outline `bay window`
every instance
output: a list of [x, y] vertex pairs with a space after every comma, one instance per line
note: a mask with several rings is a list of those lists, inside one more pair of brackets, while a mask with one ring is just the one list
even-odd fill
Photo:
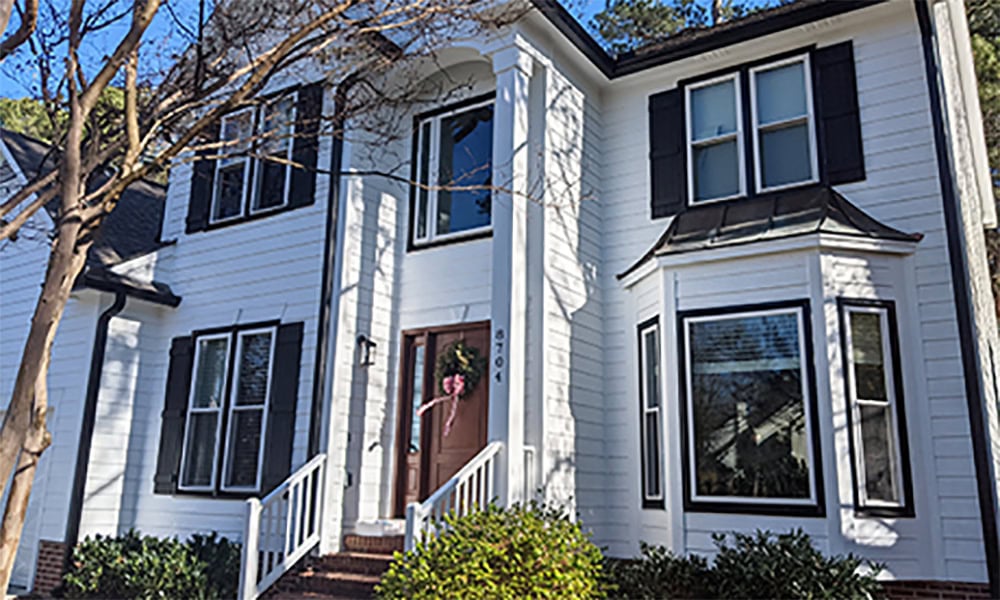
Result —
[[416, 245], [471, 235], [488, 231], [491, 224], [491, 199], [493, 127], [493, 103], [489, 101], [474, 105], [446, 111], [420, 120], [417, 127], [415, 174], [416, 178], [415, 201], [412, 222], [413, 241]]
[[841, 301], [841, 314], [850, 429], [851, 453], [853, 460], [855, 506], [861, 511], [893, 513], [908, 512], [908, 501], [911, 496], [905, 444], [905, 426], [898, 369], [898, 343], [895, 337], [895, 321], [892, 302]]
[[639, 338], [640, 414], [640, 435], [642, 478], [642, 495], [644, 508], [663, 507], [662, 473], [661, 462], [662, 447], [661, 422], [661, 390], [660, 368], [661, 361], [658, 322], [655, 318], [640, 325], [638, 329]]
[[684, 373], [685, 481], [686, 501], [690, 509], [760, 512], [776, 509], [813, 514], [821, 511], [818, 448], [815, 441], [814, 405], [807, 303], [791, 302], [740, 309], [717, 309], [685, 312], [680, 315], [681, 342]]

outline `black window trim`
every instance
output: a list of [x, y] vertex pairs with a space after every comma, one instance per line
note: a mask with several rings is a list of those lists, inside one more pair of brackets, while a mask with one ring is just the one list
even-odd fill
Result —
[[[241, 331], [269, 328], [273, 328], [276, 332], [282, 323], [279, 319], [261, 321], [195, 330], [190, 333], [194, 353], [199, 337], [228, 334], [230, 336], [224, 405], [220, 408], [221, 413], [219, 427], [220, 435], [226, 435], [228, 424], [229, 405], [231, 401], [236, 345], [236, 337]], [[185, 490], [179, 487], [184, 468], [183, 455], [184, 449], [182, 445], [181, 451], [182, 455], [177, 476], [178, 485], [172, 495], [222, 499], [230, 499], [241, 500], [262, 495], [260, 490], [248, 491], [223, 491], [222, 481], [224, 464], [222, 456], [217, 457], [213, 467], [215, 474], [214, 490]], [[182, 444], [186, 444], [186, 435], [189, 413], [185, 412], [184, 431], [182, 435]], [[191, 384], [193, 388], [197, 365], [192, 362]], [[260, 452], [264, 452], [266, 438], [262, 435]], [[227, 440], [221, 438], [218, 442], [220, 450]], [[272, 361], [277, 360], [277, 355], [273, 354]], [[261, 474], [261, 486], [265, 485]], [[277, 344], [276, 337], [271, 344]], [[265, 419], [269, 416], [265, 410]]]
[[[906, 417], [898, 323], [894, 300], [846, 297], [837, 297], [840, 352], [842, 356], [842, 368], [847, 420], [853, 503], [855, 516], [863, 518], [915, 518], [915, 509]], [[894, 415], [897, 436], [899, 440], [899, 455], [904, 501], [900, 506], [863, 506], [860, 501], [857, 464], [858, 450], [855, 443], [853, 409], [851, 398], [850, 381], [847, 375], [852, 364], [847, 353], [847, 309], [852, 306], [883, 309], [886, 315], [889, 334], [890, 358], [892, 362], [892, 381], [895, 397]]]
[[[651, 328], [655, 328], [658, 344], [661, 378], [664, 371], [660, 323], [658, 315], [639, 323], [636, 328], [638, 364], [637, 368], [639, 388], [639, 435], [641, 503], [643, 509], [665, 509], [664, 471], [665, 472], [663, 461], [664, 455], [663, 428], [662, 424], [664, 412], [664, 404], [662, 396], [658, 410], [660, 431], [658, 437], [659, 447], [655, 450], [660, 458], [657, 476], [660, 488], [658, 497], [650, 497], [647, 492], [646, 485], [646, 476], [648, 465], [646, 464], [645, 397], [645, 375], [644, 371], [645, 357], [643, 351], [643, 335]], [[660, 384], [662, 390], [662, 378]]]
[[[407, 253], [489, 238], [493, 237], [492, 217], [491, 213], [491, 227], [465, 235], [457, 235], [421, 243], [415, 240], [415, 227], [417, 196], [417, 186], [411, 184], [409, 192], [409, 213], [407, 221]], [[496, 99], [496, 91], [491, 91], [431, 109], [415, 115], [412, 120], [410, 173], [413, 181], [417, 180], [419, 148], [419, 130], [421, 122], [439, 115], [484, 103]]]
[[[296, 170], [289, 165], [287, 169], [286, 196], [283, 203], [277, 206], [253, 211], [249, 208], [253, 201], [252, 192], [245, 191], [240, 214], [231, 218], [213, 221], [211, 216], [217, 185], [215, 178], [218, 168], [213, 168], [212, 188], [210, 192], [207, 220], [204, 227], [198, 230], [206, 232], [225, 228], [259, 220], [310, 206], [314, 203], [297, 204], [291, 203], [291, 177]], [[258, 96], [257, 101], [249, 107], [254, 111], [254, 128], [256, 128], [257, 116], [262, 106], [284, 96], [294, 96], [294, 128], [298, 120], [298, 105], [300, 92], [311, 84], [300, 83]], [[252, 156], [247, 156], [247, 164], [250, 171], [248, 185], [253, 186], [253, 179], [257, 176], [254, 172], [256, 164], [259, 160]], [[289, 151], [294, 152], [296, 136], [294, 129]], [[219, 123], [219, 135], [221, 139], [221, 117]], [[240, 109], [228, 114], [235, 114], [245, 109]], [[321, 137], [318, 131], [316, 137]]]
[[[677, 368], [679, 392], [682, 470], [683, 506], [685, 512], [703, 513], [754, 514], [759, 515], [801, 517], [826, 517], [826, 508], [820, 426], [814, 358], [815, 354], [813, 341], [811, 308], [809, 298], [783, 301], [735, 305], [676, 311], [678, 353]], [[800, 311], [802, 324], [801, 336], [804, 341], [806, 385], [810, 397], [804, 400], [808, 403], [810, 414], [811, 441], [813, 458], [810, 468], [814, 480], [815, 504], [789, 504], [746, 502], [716, 502], [692, 499], [690, 453], [691, 433], [687, 427], [688, 407], [686, 353], [684, 320], [691, 317], [713, 316], [779, 309], [795, 309]]]
[[812, 179], [758, 191], [756, 172], [757, 155], [755, 151], [752, 100], [750, 96], [750, 85], [751, 70], [804, 55], [806, 59], [805, 67], [810, 70], [806, 79], [808, 86], [814, 86], [813, 54], [817, 49], [817, 44], [809, 44], [736, 65], [678, 80], [675, 87], [681, 90], [684, 97], [684, 122], [689, 123], [688, 98], [687, 88], [707, 81], [732, 75], [736, 75], [738, 101], [741, 107], [741, 129], [738, 140], [741, 148], [743, 188], [739, 194], [711, 200], [694, 201], [692, 167], [686, 160], [685, 186], [687, 186], [686, 207], [693, 207], [715, 202], [721, 203], [738, 202], [745, 199], [811, 185], [826, 181], [822, 159], [822, 141], [819, 134], [817, 100], [811, 89], [806, 91], [812, 102], [811, 113], [814, 117], [809, 123], [816, 154], [813, 158], [813, 164], [816, 171]]
[[246, 112], [251, 112], [251, 141], [243, 158], [245, 162], [244, 182], [241, 191], [241, 204], [239, 214], [227, 218], [215, 219], [213, 215], [219, 193], [221, 181], [219, 177], [221, 158], [216, 161], [211, 193], [207, 228], [230, 225], [239, 222], [244, 222], [253, 218], [277, 213], [290, 207], [291, 181], [293, 170], [290, 163], [285, 165], [285, 180], [282, 193], [282, 202], [276, 206], [254, 209], [253, 205], [259, 189], [260, 165], [265, 159], [255, 154], [260, 142], [256, 137], [258, 130], [262, 125], [264, 114], [271, 105], [287, 98], [291, 98], [292, 102], [291, 136], [288, 140], [287, 158], [291, 159], [297, 132], [296, 127], [300, 85], [260, 97], [259, 101], [223, 116], [220, 120], [220, 142], [222, 138], [225, 120]]

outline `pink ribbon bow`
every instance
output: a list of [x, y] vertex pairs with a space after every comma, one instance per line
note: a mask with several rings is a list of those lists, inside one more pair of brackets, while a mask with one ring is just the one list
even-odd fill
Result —
[[443, 433], [446, 438], [449, 435], [456, 416], [458, 402], [465, 389], [465, 380], [463, 375], [459, 374], [454, 374], [444, 378], [442, 382], [442, 387], [446, 395], [435, 398], [429, 402], [422, 405], [417, 411], [417, 415], [421, 416], [431, 408], [436, 405], [451, 400], [451, 408], [443, 429]]

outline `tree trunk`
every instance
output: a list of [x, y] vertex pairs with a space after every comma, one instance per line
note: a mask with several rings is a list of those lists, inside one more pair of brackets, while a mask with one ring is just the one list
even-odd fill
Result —
[[27, 441], [20, 454], [0, 528], [0, 590], [6, 590], [9, 583], [24, 523], [39, 459], [43, 451], [48, 447], [51, 439], [46, 427], [46, 410], [39, 407], [35, 411]]

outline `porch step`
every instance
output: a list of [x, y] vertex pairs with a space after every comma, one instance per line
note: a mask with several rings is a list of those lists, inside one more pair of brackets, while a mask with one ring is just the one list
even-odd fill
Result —
[[307, 570], [299, 574], [298, 578], [301, 585], [300, 590], [334, 597], [353, 598], [372, 598], [374, 588], [380, 579], [380, 575], [342, 572], [334, 572], [322, 570]]
[[353, 552], [391, 555], [394, 551], [402, 551], [404, 543], [404, 536], [400, 535], [376, 536], [369, 536], [352, 534], [344, 535], [343, 542], [343, 549], [347, 552]]
[[298, 567], [284, 575], [265, 595], [269, 598], [323, 599], [328, 600], [351, 598], [371, 598], [382, 574], [387, 570], [392, 560], [392, 551], [403, 549], [403, 536], [367, 536], [352, 534], [343, 537], [343, 552], [317, 557], [306, 557]]
[[313, 568], [334, 572], [342, 572], [363, 574], [380, 575], [387, 570], [392, 559], [391, 555], [384, 554], [357, 552], [343, 552], [329, 555], [318, 558]]

